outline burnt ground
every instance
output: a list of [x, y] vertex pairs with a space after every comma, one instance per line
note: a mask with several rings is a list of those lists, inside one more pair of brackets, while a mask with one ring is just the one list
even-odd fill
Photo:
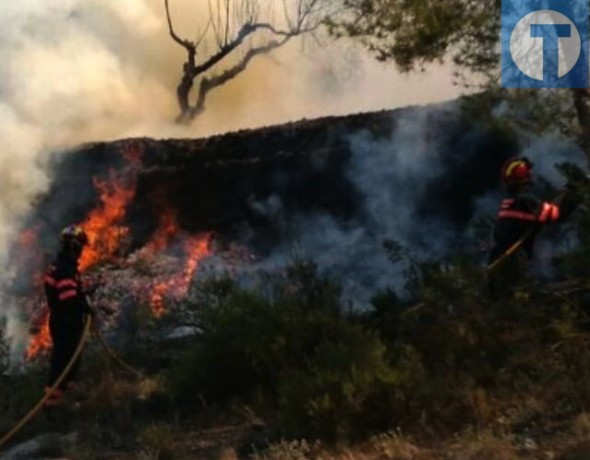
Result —
[[[289, 225], [280, 226], [252, 204], [273, 196], [279, 198], [286, 217], [322, 211], [341, 221], [362, 218], [364, 198], [351, 181], [348, 171], [351, 155], [351, 138], [361, 134], [376, 142], [388, 143], [404, 114], [413, 111], [428, 111], [428, 108], [411, 108], [339, 117], [330, 117], [253, 130], [247, 130], [201, 139], [180, 139], [158, 140], [143, 138], [85, 145], [74, 151], [54, 155], [53, 185], [47, 195], [41, 200], [31, 221], [41, 222], [43, 235], [55, 235], [55, 230], [70, 222], [82, 220], [98, 201], [92, 177], [108, 178], [111, 171], [119, 170], [128, 164], [120, 152], [122, 146], [131, 144], [142, 152], [142, 163], [137, 175], [135, 198], [127, 211], [126, 223], [131, 228], [135, 245], [141, 246], [157, 227], [159, 216], [165, 208], [177, 209], [179, 224], [188, 232], [214, 231], [222, 238], [237, 238], [246, 228], [256, 235], [255, 241], [262, 249], [288, 237]], [[427, 184], [417, 183], [416, 188], [421, 190], [416, 206], [417, 214], [438, 215], [455, 226], [465, 225], [473, 215], [473, 199], [498, 186], [497, 171], [505, 157], [516, 150], [514, 139], [481, 121], [464, 117], [443, 109], [428, 113], [424, 137], [436, 137], [449, 172]]]

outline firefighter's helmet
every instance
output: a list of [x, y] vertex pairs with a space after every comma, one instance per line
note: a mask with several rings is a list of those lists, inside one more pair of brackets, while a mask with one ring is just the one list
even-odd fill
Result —
[[88, 244], [88, 238], [86, 234], [83, 229], [79, 226], [75, 225], [69, 225], [62, 230], [61, 235], [61, 240], [62, 244], [73, 244], [81, 247]]
[[532, 162], [527, 157], [514, 157], [507, 160], [502, 167], [501, 174], [502, 181], [507, 185], [517, 185], [528, 184], [531, 180], [531, 172], [533, 168]]

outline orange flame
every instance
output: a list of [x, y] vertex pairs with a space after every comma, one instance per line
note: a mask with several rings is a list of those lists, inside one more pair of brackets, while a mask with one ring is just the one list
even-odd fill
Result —
[[149, 251], [153, 253], [162, 251], [167, 247], [172, 239], [178, 232], [177, 219], [176, 220], [177, 214], [173, 209], [167, 209], [162, 213], [159, 226], [151, 240], [146, 246]]
[[[125, 216], [127, 206], [135, 196], [136, 175], [141, 165], [142, 150], [135, 143], [122, 146], [121, 153], [129, 165], [127, 169], [118, 174], [111, 172], [110, 181], [93, 178], [94, 185], [99, 193], [100, 203], [98, 207], [93, 209], [81, 225], [89, 238], [89, 245], [85, 247], [79, 262], [80, 271], [84, 271], [101, 260], [111, 258], [119, 248], [122, 240], [129, 234], [129, 228], [119, 225]], [[50, 348], [52, 343], [49, 331], [49, 313], [46, 307], [39, 316], [32, 321], [34, 325], [40, 328], [40, 332], [30, 338], [29, 345], [25, 355], [28, 360], [32, 359], [42, 352]], [[36, 238], [39, 230], [34, 228], [21, 233], [19, 241], [22, 246], [36, 245]], [[35, 275], [35, 286], [41, 291], [43, 276], [40, 272]]]
[[111, 183], [97, 179], [93, 180], [100, 195], [101, 206], [91, 212], [81, 226], [87, 234], [89, 239], [89, 244], [85, 247], [79, 262], [80, 271], [84, 271], [102, 259], [110, 258], [119, 248], [121, 237], [128, 233], [128, 228], [117, 225], [125, 216], [127, 206], [136, 194], [134, 184], [126, 186], [114, 176]]
[[[39, 226], [34, 226], [23, 231], [19, 236], [17, 243], [18, 251], [16, 255], [17, 259], [18, 273], [22, 270], [28, 270], [33, 269], [32, 281], [34, 289], [39, 293], [43, 286], [42, 260], [42, 256], [38, 248], [38, 239], [40, 230]], [[48, 324], [48, 312], [44, 310], [39, 311], [38, 304], [39, 306], [38, 298], [33, 299], [26, 299], [22, 306], [30, 313], [37, 316], [30, 324], [40, 329], [40, 333], [31, 338], [25, 355], [26, 359], [31, 359], [40, 352], [50, 347], [51, 343]]]
[[183, 273], [183, 285], [184, 295], [188, 290], [189, 286], [193, 276], [201, 260], [210, 255], [210, 246], [212, 235], [210, 234], [205, 234], [189, 239], [185, 244], [185, 252], [187, 256]]
[[84, 271], [101, 260], [111, 258], [119, 248], [123, 237], [127, 236], [129, 232], [128, 227], [117, 225], [125, 218], [127, 205], [132, 201], [135, 195], [136, 176], [141, 164], [142, 150], [135, 144], [128, 144], [122, 147], [121, 153], [129, 164], [129, 169], [118, 175], [111, 171], [110, 182], [94, 178], [94, 184], [100, 196], [100, 205], [91, 212], [81, 226], [87, 234], [89, 239], [89, 244], [85, 247], [79, 262], [80, 271]]
[[47, 309], [45, 309], [40, 317], [33, 322], [40, 327], [39, 333], [31, 337], [25, 355], [26, 360], [32, 360], [42, 352], [51, 348], [52, 342], [49, 329], [49, 313]]
[[165, 311], [165, 297], [170, 296], [179, 299], [186, 296], [193, 276], [197, 269], [200, 262], [209, 255], [211, 251], [210, 246], [212, 234], [202, 234], [190, 238], [185, 241], [183, 249], [186, 257], [184, 267], [182, 273], [167, 280], [156, 283], [151, 293], [150, 302], [153, 314], [157, 318], [161, 317]]

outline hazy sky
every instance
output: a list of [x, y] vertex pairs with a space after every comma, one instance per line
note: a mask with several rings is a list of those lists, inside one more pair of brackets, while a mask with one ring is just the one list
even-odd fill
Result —
[[[313, 40], [297, 40], [270, 55], [257, 58], [239, 80], [234, 81], [212, 96], [208, 106], [209, 112], [201, 124], [214, 131], [226, 127], [230, 129], [333, 114], [341, 114], [375, 110], [447, 100], [458, 96], [461, 90], [453, 85], [452, 70], [449, 66], [433, 65], [426, 72], [401, 75], [391, 63], [379, 63], [364, 50], [350, 41], [343, 40], [333, 43], [328, 40], [320, 47], [314, 46]], [[177, 84], [181, 64], [184, 58], [184, 50], [170, 39], [163, 20], [163, 0], [146, 0], [149, 7], [160, 23], [155, 34], [160, 40], [159, 48], [161, 55], [166, 56], [166, 78], [172, 88]], [[203, 27], [203, 18], [207, 16], [206, 1], [170, 0], [171, 12], [177, 32], [184, 38], [194, 39]]]
[[[52, 145], [133, 135], [173, 135], [192, 136], [316, 116], [382, 109], [444, 100], [456, 97], [460, 90], [452, 85], [452, 76], [449, 68], [434, 65], [422, 74], [400, 75], [392, 64], [379, 64], [359, 47], [344, 41], [318, 48], [311, 40], [294, 40], [282, 49], [254, 60], [244, 74], [211, 95], [205, 116], [186, 131], [170, 125], [177, 112], [175, 89], [185, 57], [185, 51], [169, 37], [162, 0], [21, 0], [17, 2], [4, 2], [0, 9], [4, 22], [0, 35], [0, 102], [15, 118], [41, 131], [45, 142]], [[194, 40], [202, 29], [208, 14], [208, 0], [170, 0], [172, 14], [179, 36]], [[203, 58], [212, 51], [210, 46], [200, 50]], [[276, 0], [259, 0], [272, 6]]]

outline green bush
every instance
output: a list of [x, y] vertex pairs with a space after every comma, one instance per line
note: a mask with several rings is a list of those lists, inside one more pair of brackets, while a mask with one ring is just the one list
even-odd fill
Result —
[[[323, 340], [337, 333], [334, 326], [341, 316], [339, 304], [339, 290], [331, 283], [316, 277], [314, 265], [301, 263], [290, 268], [284, 279], [274, 280], [271, 295], [265, 297], [254, 291], [227, 285], [226, 281], [215, 281], [203, 286], [203, 292], [195, 297], [204, 300], [192, 306], [196, 313], [196, 321], [202, 332], [193, 342], [191, 347], [168, 373], [170, 393], [179, 401], [184, 401], [189, 407], [200, 400], [193, 395], [200, 395], [207, 401], [225, 402], [237, 398], [276, 401], [278, 384], [285, 375], [302, 366]], [[221, 282], [225, 288], [219, 289]]]
[[401, 376], [387, 362], [387, 349], [374, 332], [367, 331], [360, 326], [341, 321], [337, 333], [321, 342], [313, 354], [303, 366], [296, 369], [280, 383], [281, 414], [284, 425], [290, 433], [334, 439], [343, 439], [362, 436], [368, 433], [391, 425], [396, 418], [395, 412], [387, 413], [393, 407], [387, 404], [387, 396], [401, 380]]
[[[344, 314], [337, 285], [318, 276], [313, 263], [296, 263], [281, 277], [270, 278], [263, 288], [242, 289], [228, 279], [209, 282], [193, 293], [191, 303], [184, 306], [201, 331], [167, 373], [169, 394], [187, 414], [207, 405], [224, 405], [237, 400], [277, 419], [283, 435], [337, 440], [364, 437], [402, 425], [407, 430], [437, 429], [452, 432], [471, 426], [486, 428], [514, 404], [514, 392], [525, 392], [532, 400], [560, 402], [558, 406], [584, 408], [589, 403], [586, 389], [590, 378], [590, 336], [583, 326], [582, 296], [551, 294], [537, 288], [516, 293], [502, 305], [491, 301], [485, 297], [485, 272], [463, 258], [454, 262], [414, 264], [408, 271], [412, 292], [420, 301], [414, 304], [390, 291], [374, 297], [372, 310]], [[523, 403], [522, 413], [538, 410]]]

